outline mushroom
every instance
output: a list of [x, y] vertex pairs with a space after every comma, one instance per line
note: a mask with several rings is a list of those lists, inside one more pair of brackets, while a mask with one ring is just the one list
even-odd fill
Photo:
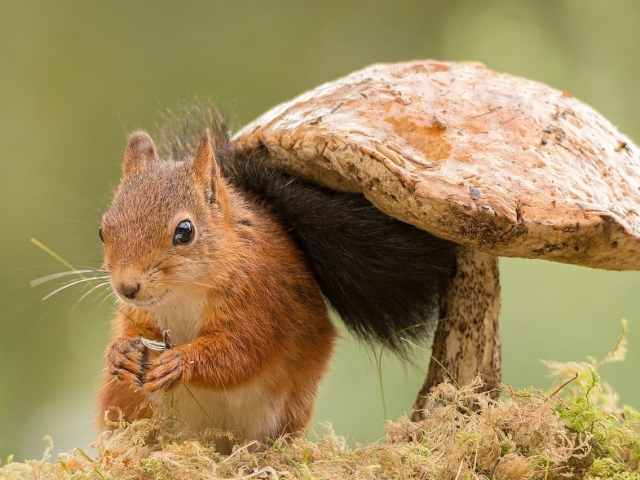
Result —
[[614, 270], [640, 269], [640, 150], [597, 112], [565, 92], [531, 80], [492, 71], [479, 63], [419, 62], [374, 65], [317, 88], [275, 108], [242, 129], [233, 137], [238, 149], [249, 149], [262, 144], [269, 150], [271, 162], [286, 170], [336, 190], [361, 193], [384, 213], [458, 244], [456, 275], [442, 301], [427, 378], [414, 406], [414, 419], [424, 407], [423, 395], [450, 375], [461, 384], [469, 383], [480, 372], [486, 389], [497, 395], [500, 384], [500, 342], [498, 332], [500, 301], [498, 256], [533, 258]]

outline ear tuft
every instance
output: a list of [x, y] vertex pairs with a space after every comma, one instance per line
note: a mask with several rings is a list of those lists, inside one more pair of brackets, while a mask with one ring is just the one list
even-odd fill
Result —
[[193, 163], [193, 167], [195, 175], [202, 187], [206, 189], [213, 187], [212, 182], [219, 176], [217, 163], [216, 163], [208, 129], [204, 133], [200, 141]]
[[155, 145], [150, 136], [145, 131], [135, 131], [130, 137], [125, 151], [123, 169], [124, 174], [127, 175], [137, 172], [149, 165], [158, 161], [158, 158]]
[[192, 166], [195, 177], [204, 192], [207, 203], [217, 203], [220, 207], [223, 214], [228, 215], [228, 203], [226, 185], [221, 175], [219, 167], [214, 154], [208, 129], [204, 133], [200, 141]]

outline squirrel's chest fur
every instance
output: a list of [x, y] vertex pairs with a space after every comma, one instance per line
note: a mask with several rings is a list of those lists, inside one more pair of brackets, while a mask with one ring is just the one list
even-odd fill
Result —
[[171, 342], [176, 345], [186, 344], [197, 338], [202, 327], [203, 323], [202, 319], [207, 301], [203, 297], [191, 299], [187, 301], [175, 301], [154, 312], [152, 317], [159, 331], [162, 332], [169, 329]]
[[[236, 439], [242, 440], [277, 436], [282, 428], [283, 418], [287, 416], [287, 399], [286, 390], [274, 389], [273, 385], [282, 383], [280, 369], [275, 368], [267, 371], [246, 383], [232, 388], [216, 389], [199, 386], [189, 383], [180, 387], [171, 394], [170, 403], [175, 410], [178, 418], [191, 429], [198, 431], [214, 428], [233, 432]], [[169, 330], [172, 344], [180, 345], [188, 343], [197, 338], [203, 323], [202, 319], [206, 306], [205, 299], [192, 299], [187, 302], [178, 302], [154, 313], [154, 319], [160, 331]], [[216, 440], [218, 451], [228, 451], [232, 444], [225, 436]], [[151, 398], [158, 406], [162, 405], [166, 408], [166, 394], [157, 391]]]
[[[189, 428], [198, 431], [214, 428], [232, 432], [236, 440], [276, 438], [281, 432], [283, 422], [287, 416], [287, 400], [285, 392], [275, 392], [270, 387], [272, 372], [266, 372], [250, 382], [231, 389], [215, 390], [188, 384], [171, 393], [173, 406], [177, 411], [177, 417]], [[226, 438], [219, 438], [216, 442], [219, 451], [228, 451], [233, 443]], [[160, 394], [154, 400], [162, 401]]]

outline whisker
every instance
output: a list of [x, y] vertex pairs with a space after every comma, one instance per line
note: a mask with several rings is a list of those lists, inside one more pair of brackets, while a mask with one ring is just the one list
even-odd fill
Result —
[[149, 270], [154, 269], [169, 259], [176, 255], [175, 253], [171, 253], [161, 259], [152, 266], [151, 265], [149, 262], [148, 266], [147, 266]]
[[[106, 295], [100, 304], [100, 308], [101, 308], [105, 301], [106, 301], [112, 297], [116, 297], [116, 296], [115, 292], [112, 291]], [[113, 303], [114, 307], [117, 303], [117, 300], [114, 300]]]
[[169, 269], [177, 267], [180, 267], [184, 265], [184, 263], [175, 263], [173, 264], [172, 264], [161, 267], [158, 268], [149, 274], [150, 276], [158, 273], [163, 272]]
[[103, 389], [107, 387], [112, 383], [118, 380], [118, 379], [115, 375], [112, 380], [107, 383], [95, 391], [94, 394], [99, 392]]
[[86, 205], [93, 214], [98, 216], [99, 219], [102, 214], [99, 208], [97, 208], [89, 203], [88, 201], [77, 194], [71, 191], [67, 190], [60, 190], [64, 193], [74, 197], [78, 200]]
[[171, 254], [166, 257], [160, 261], [155, 264], [152, 268], [149, 268], [149, 270], [154, 270], [149, 274], [152, 275], [161, 271], [181, 265], [181, 263], [177, 263], [169, 265], [163, 266], [162, 265], [166, 262], [172, 258], [177, 256], [177, 254]]
[[166, 284], [177, 283], [191, 284], [193, 285], [200, 286], [208, 288], [220, 290], [220, 287], [214, 286], [216, 285], [207, 284], [199, 282], [192, 281], [170, 280], [165, 280], [161, 283], [168, 283]]
[[93, 287], [83, 295], [80, 298], [76, 303], [76, 305], [78, 304], [91, 293], [96, 290], [100, 288], [110, 284], [110, 282], [108, 281], [99, 284]]
[[62, 220], [59, 222], [66, 223], [77, 223], [81, 224], [85, 226], [91, 227], [93, 229], [97, 228], [95, 227], [97, 226], [93, 223], [85, 221], [74, 219], [65, 219], [67, 220]]
[[179, 304], [184, 305], [183, 301], [175, 292], [171, 291], [169, 293], [174, 297], [175, 297]]
[[98, 277], [86, 278], [74, 281], [64, 285], [61, 287], [53, 291], [44, 297], [43, 296], [42, 300], [46, 300], [57, 293], [67, 288], [81, 283], [104, 279], [108, 278], [108, 276], [104, 276], [102, 277]]
[[64, 276], [73, 275], [77, 275], [87, 273], [102, 272], [98, 269], [83, 269], [79, 270], [68, 271], [49, 275], [30, 281], [31, 288], [41, 284]]

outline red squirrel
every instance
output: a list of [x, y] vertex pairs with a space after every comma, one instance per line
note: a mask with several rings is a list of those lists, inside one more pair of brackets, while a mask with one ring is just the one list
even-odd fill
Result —
[[[327, 370], [337, 333], [328, 313], [333, 308], [349, 328], [366, 341], [383, 341], [393, 350], [403, 355], [403, 344], [393, 333], [401, 331], [413, 338], [428, 336], [437, 318], [438, 300], [453, 274], [453, 244], [384, 215], [360, 195], [333, 192], [269, 167], [266, 151], [236, 152], [223, 122], [203, 122], [214, 133], [213, 145], [208, 130], [197, 144], [195, 135], [182, 131], [165, 141], [162, 160], [150, 135], [140, 131], [131, 135], [125, 152], [122, 179], [111, 204], [102, 219], [99, 235], [104, 245], [104, 265], [121, 305], [115, 321], [115, 338], [106, 349], [106, 369], [99, 398], [99, 424], [105, 429], [104, 411], [111, 420], [133, 420], [150, 416], [152, 404], [160, 401], [164, 392], [171, 392], [182, 420], [190, 428], [201, 430], [212, 427], [233, 431], [236, 441], [273, 439], [283, 434], [303, 435], [310, 421], [319, 384]], [[153, 356], [142, 344], [143, 337], [159, 340], [167, 329], [175, 346]], [[221, 440], [217, 448], [228, 454], [232, 444]]]

